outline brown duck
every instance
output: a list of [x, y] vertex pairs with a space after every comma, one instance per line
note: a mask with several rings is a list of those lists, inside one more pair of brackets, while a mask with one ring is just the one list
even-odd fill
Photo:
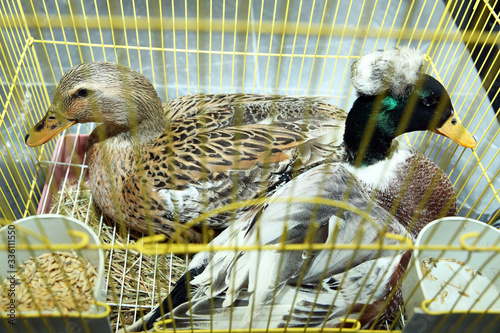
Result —
[[[163, 106], [153, 86], [147, 78], [134, 70], [116, 63], [97, 62], [81, 64], [71, 69], [61, 78], [51, 106], [42, 120], [30, 130], [26, 138], [27, 146], [37, 146], [46, 142], [62, 131], [75, 123], [102, 122], [91, 134], [87, 146], [87, 159], [89, 167], [90, 185], [96, 205], [110, 218], [142, 233], [161, 233], [171, 236], [178, 226], [198, 216], [235, 200], [253, 199], [269, 192], [290, 178], [291, 174], [325, 161], [345, 159], [342, 141], [345, 112], [317, 98], [255, 95], [243, 94], [194, 95], [174, 99]], [[209, 218], [206, 222], [209, 227], [223, 227], [229, 222], [230, 212]], [[185, 234], [189, 240], [198, 240], [199, 232], [188, 229]]]

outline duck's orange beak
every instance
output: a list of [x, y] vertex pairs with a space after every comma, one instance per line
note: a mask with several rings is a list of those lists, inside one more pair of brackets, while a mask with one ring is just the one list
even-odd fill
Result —
[[465, 129], [456, 115], [453, 113], [441, 127], [434, 130], [435, 133], [442, 135], [449, 138], [459, 145], [465, 147], [470, 148], [474, 148], [476, 145], [476, 141], [471, 133], [469, 133], [467, 129]]
[[41, 121], [32, 128], [25, 137], [25, 143], [31, 147], [35, 147], [41, 145], [45, 143], [54, 137], [65, 129], [76, 123], [76, 121], [67, 119], [63, 117], [59, 114], [53, 111], [53, 108], [51, 107]]

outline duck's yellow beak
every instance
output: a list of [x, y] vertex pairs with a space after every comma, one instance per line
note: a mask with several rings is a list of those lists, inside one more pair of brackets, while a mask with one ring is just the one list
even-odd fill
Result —
[[45, 143], [54, 137], [65, 129], [76, 123], [76, 121], [67, 119], [63, 117], [59, 114], [53, 111], [52, 106], [46, 114], [42, 120], [31, 129], [25, 137], [25, 143], [31, 147], [35, 147], [41, 145]]
[[474, 148], [476, 145], [476, 141], [471, 133], [469, 133], [467, 129], [465, 129], [456, 115], [453, 113], [441, 127], [434, 130], [435, 133], [442, 135], [449, 138], [459, 145], [465, 147], [470, 148]]

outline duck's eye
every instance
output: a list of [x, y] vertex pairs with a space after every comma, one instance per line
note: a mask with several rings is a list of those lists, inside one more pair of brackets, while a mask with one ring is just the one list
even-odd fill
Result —
[[83, 88], [82, 88], [77, 91], [77, 95], [80, 97], [87, 97], [88, 95], [88, 90]]
[[435, 96], [431, 95], [422, 99], [422, 103], [426, 106], [428, 107], [432, 105], [437, 104], [438, 101], [437, 100]]

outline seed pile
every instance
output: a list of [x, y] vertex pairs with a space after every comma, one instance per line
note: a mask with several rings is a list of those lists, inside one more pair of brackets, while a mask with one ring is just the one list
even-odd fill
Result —
[[[33, 311], [58, 310], [62, 312], [83, 312], [88, 310], [93, 302], [93, 292], [97, 277], [96, 269], [85, 258], [79, 257], [76, 253], [60, 252], [51, 253], [47, 252], [20, 265], [15, 275], [15, 303], [19, 311]], [[0, 287], [0, 309], [5, 312], [11, 300], [8, 295], [12, 279], [6, 279]]]

